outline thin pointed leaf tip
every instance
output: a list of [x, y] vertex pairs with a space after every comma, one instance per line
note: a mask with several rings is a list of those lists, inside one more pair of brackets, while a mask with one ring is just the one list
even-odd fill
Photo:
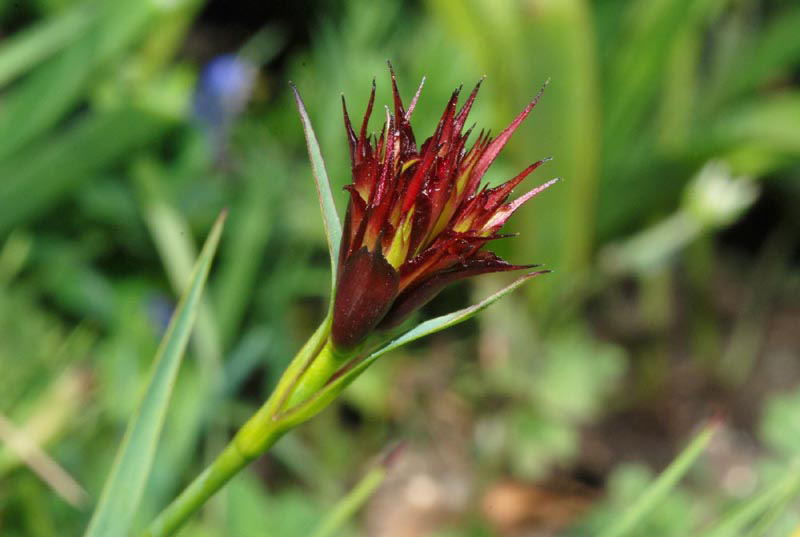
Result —
[[453, 93], [433, 134], [419, 145], [409, 121], [422, 86], [406, 111], [399, 94], [395, 73], [389, 65], [394, 103], [386, 109], [386, 120], [379, 135], [368, 135], [367, 130], [375, 99], [374, 84], [360, 129], [354, 130], [343, 98], [344, 124], [349, 144], [352, 169], [352, 183], [345, 187], [350, 197], [345, 218], [338, 262], [338, 276], [333, 312], [332, 339], [335, 347], [342, 350], [352, 349], [364, 340], [372, 330], [394, 327], [452, 282], [479, 274], [528, 268], [534, 265], [512, 265], [483, 247], [490, 241], [504, 236], [499, 231], [511, 215], [524, 203], [554, 183], [550, 181], [510, 201], [511, 191], [548, 158], [534, 162], [515, 177], [494, 188], [482, 187], [483, 176], [515, 131], [535, 106], [542, 92], [494, 139], [482, 131], [468, 145], [471, 129], [463, 131], [480, 86], [480, 81], [459, 108], [459, 89]]

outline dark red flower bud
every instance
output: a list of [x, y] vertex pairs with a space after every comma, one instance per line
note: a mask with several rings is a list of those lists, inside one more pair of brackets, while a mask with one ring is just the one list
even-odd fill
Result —
[[397, 294], [399, 282], [398, 274], [379, 252], [370, 252], [364, 246], [347, 259], [339, 275], [334, 306], [334, 320], [331, 334], [335, 347], [345, 350], [357, 346], [383, 318], [391, 306]]
[[342, 237], [332, 331], [334, 346], [344, 349], [356, 347], [373, 329], [395, 326], [433, 297], [449, 283], [478, 274], [527, 268], [533, 265], [512, 265], [492, 253], [480, 250], [487, 242], [504, 236], [498, 233], [508, 218], [525, 202], [555, 182], [551, 180], [508, 203], [510, 192], [546, 159], [533, 163], [514, 178], [495, 188], [481, 188], [482, 177], [515, 131], [538, 101], [541, 91], [510, 125], [494, 139], [482, 131], [468, 149], [467, 142], [471, 132], [463, 129], [479, 88], [478, 83], [459, 111], [457, 106], [460, 89], [453, 93], [433, 134], [418, 147], [409, 121], [422, 86], [406, 112], [400, 98], [394, 73], [390, 64], [395, 114], [388, 112], [380, 137], [368, 136], [366, 129], [373, 108], [375, 93], [374, 85], [359, 133], [354, 130], [343, 101], [345, 127], [350, 147], [353, 181], [346, 189], [350, 196]]

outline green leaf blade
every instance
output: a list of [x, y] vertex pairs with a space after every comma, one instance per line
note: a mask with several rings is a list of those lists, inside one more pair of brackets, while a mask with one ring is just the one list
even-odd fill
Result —
[[100, 3], [89, 27], [85, 28], [79, 37], [8, 91], [0, 108], [0, 158], [8, 159], [50, 130], [74, 108], [83, 99], [92, 79], [119, 57], [147, 31], [148, 25], [159, 12], [154, 2]]
[[130, 421], [98, 503], [85, 534], [86, 537], [121, 537], [128, 534], [151, 469], [175, 380], [200, 306], [202, 293], [221, 234], [225, 218], [223, 211], [212, 229], [195, 266], [189, 286], [182, 297], [155, 356], [150, 380], [137, 409]]
[[759, 537], [765, 534], [778, 516], [786, 511], [787, 506], [800, 492], [800, 475], [797, 464], [787, 466], [786, 475], [781, 479], [769, 484], [755, 494], [731, 508], [715, 521], [713, 525], [703, 530], [703, 537], [737, 537], [745, 535], [749, 537]]
[[342, 227], [336, 209], [326, 169], [319, 145], [302, 98], [294, 84], [290, 83], [302, 121], [310, 159], [315, 180], [325, 228], [331, 258], [332, 292], [336, 284], [337, 268], [342, 231]]
[[45, 20], [8, 39], [0, 51], [0, 88], [26, 72], [51, 55], [57, 52], [78, 36], [93, 20], [94, 14], [88, 5], [78, 5], [65, 13], [54, 18]]
[[[132, 151], [160, 139], [177, 123], [162, 114], [133, 105], [111, 110], [87, 114], [68, 128], [54, 136], [42, 140], [11, 158], [0, 162], [0, 236], [26, 221], [39, 215], [87, 182], [93, 180], [99, 172], [122, 159]], [[83, 155], [78, 160], [74, 155]]]

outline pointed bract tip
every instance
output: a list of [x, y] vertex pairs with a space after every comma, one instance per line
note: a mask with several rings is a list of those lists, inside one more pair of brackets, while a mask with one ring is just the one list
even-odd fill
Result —
[[499, 240], [518, 237], [521, 233], [515, 232], [513, 233], [499, 234], [495, 234], [489, 237], [492, 240]]
[[548, 188], [561, 181], [562, 181], [562, 177], [556, 177], [542, 184], [538, 187], [537, 188], [537, 193], [543, 191]]
[[[543, 265], [540, 264], [528, 264], [524, 265], [516, 265], [515, 271], [516, 270], [520, 270], [536, 268], [537, 268]], [[536, 273], [535, 271], [534, 274]]]
[[538, 103], [544, 92], [550, 82], [550, 78], [548, 78], [543, 84], [539, 90], [529, 106], [531, 107]]
[[407, 446], [406, 442], [400, 441], [389, 449], [382, 458], [381, 464], [385, 469], [389, 469], [395, 464], [405, 451]]
[[291, 81], [289, 81], [288, 84], [290, 87], [295, 97], [295, 99], [298, 103], [298, 105], [302, 103], [302, 99], [300, 95], [299, 91], [296, 85]]
[[718, 408], [712, 414], [707, 421], [706, 426], [717, 429], [724, 425], [728, 420], [728, 413], [724, 409]]
[[424, 85], [426, 78], [427, 77], [423, 76], [416, 92], [405, 114], [405, 120], [409, 121], [413, 112], [415, 108], [422, 89]]

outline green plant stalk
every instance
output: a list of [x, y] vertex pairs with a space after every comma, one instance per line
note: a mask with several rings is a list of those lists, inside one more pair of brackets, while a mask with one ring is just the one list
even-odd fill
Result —
[[291, 396], [285, 408], [290, 409], [307, 400], [320, 390], [320, 388], [325, 385], [332, 376], [346, 364], [349, 359], [350, 355], [342, 355], [338, 354], [333, 350], [331, 341], [328, 339], [323, 346], [314, 360], [313, 367], [308, 370], [298, 381], [296, 388], [292, 391]]
[[289, 364], [271, 395], [258, 411], [244, 424], [217, 458], [168, 506], [159, 514], [144, 533], [145, 537], [165, 537], [177, 531], [189, 517], [226, 483], [253, 460], [267, 451], [290, 429], [309, 419], [324, 408], [332, 399], [325, 399], [326, 404], [304, 406], [301, 411], [288, 414], [286, 410], [305, 401], [325, 387], [334, 373], [353, 356], [336, 355], [332, 350], [329, 340], [331, 321], [329, 315]]
[[[144, 535], [150, 537], [171, 535], [178, 530], [189, 517], [196, 511], [217, 491], [251, 461], [241, 453], [235, 443], [231, 441], [211, 465], [202, 472], [149, 526]], [[278, 436], [271, 438], [270, 445], [276, 441]]]

